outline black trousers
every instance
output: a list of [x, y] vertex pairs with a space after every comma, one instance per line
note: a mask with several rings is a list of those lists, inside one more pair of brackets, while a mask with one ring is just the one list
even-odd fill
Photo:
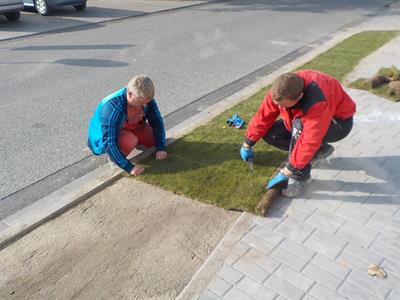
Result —
[[[293, 128], [292, 132], [285, 128], [283, 120], [277, 120], [266, 135], [263, 137], [264, 141], [273, 146], [282, 150], [289, 151], [289, 155], [302, 131], [303, 127], [301, 119], [297, 118], [293, 120]], [[326, 143], [331, 143], [339, 141], [346, 137], [350, 132], [353, 126], [353, 117], [345, 120], [333, 119], [323, 140], [323, 144]], [[310, 165], [308, 165], [303, 169], [308, 174], [311, 169]]]

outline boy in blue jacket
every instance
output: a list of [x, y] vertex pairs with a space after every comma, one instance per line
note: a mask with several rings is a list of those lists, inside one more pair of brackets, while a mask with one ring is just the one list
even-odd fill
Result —
[[165, 129], [163, 121], [154, 97], [154, 85], [150, 78], [144, 75], [137, 75], [129, 82], [127, 86], [117, 91], [103, 99], [98, 105], [95, 112], [90, 121], [88, 133], [88, 146], [95, 155], [108, 154], [109, 158], [121, 168], [133, 176], [137, 176], [143, 173], [144, 169], [142, 166], [134, 165], [126, 158], [131, 151], [138, 145], [143, 145], [147, 147], [156, 147], [156, 160], [162, 160], [167, 157], [165, 135]]

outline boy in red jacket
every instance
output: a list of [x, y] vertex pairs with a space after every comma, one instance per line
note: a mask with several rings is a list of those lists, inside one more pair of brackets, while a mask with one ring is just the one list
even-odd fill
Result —
[[[337, 80], [321, 72], [310, 70], [304, 70], [293, 73], [287, 73], [280, 76], [274, 81], [270, 90], [265, 97], [259, 109], [249, 124], [243, 145], [240, 152], [242, 159], [246, 161], [254, 158], [253, 145], [262, 138], [268, 143], [278, 148], [289, 152], [287, 165], [268, 183], [269, 188], [283, 181], [288, 181], [281, 193], [286, 197], [297, 197], [303, 190], [310, 177], [311, 166], [321, 159], [330, 155], [334, 149], [329, 143], [336, 142], [347, 136], [352, 128], [356, 106], [354, 102], [344, 90]], [[277, 120], [280, 115], [281, 119]]]

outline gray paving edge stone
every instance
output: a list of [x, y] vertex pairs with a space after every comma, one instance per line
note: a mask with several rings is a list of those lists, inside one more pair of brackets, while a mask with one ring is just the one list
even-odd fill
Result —
[[[111, 168], [109, 164], [94, 170], [37, 201], [29, 206], [0, 221], [6, 225], [0, 227], [0, 249], [5, 248], [14, 241], [45, 222], [57, 216], [73, 205], [85, 200], [120, 179], [122, 174], [120, 170]], [[280, 68], [266, 76], [262, 77], [252, 84], [242, 89], [221, 101], [203, 110], [194, 116], [182, 122], [178, 125], [165, 132], [168, 139], [167, 143], [170, 144], [184, 135], [192, 131], [196, 128], [208, 122], [220, 114], [256, 93], [262, 88], [271, 83], [279, 74], [291, 71], [319, 55], [354, 34], [363, 30], [362, 29], [350, 30], [343, 29], [338, 32], [322, 45], [316, 45], [312, 44], [306, 45], [314, 48], [313, 50]], [[137, 162], [151, 154], [154, 150], [142, 151], [134, 151], [131, 161]]]

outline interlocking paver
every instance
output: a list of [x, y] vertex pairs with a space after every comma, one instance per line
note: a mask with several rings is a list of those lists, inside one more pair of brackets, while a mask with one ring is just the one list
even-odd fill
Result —
[[384, 258], [379, 254], [372, 252], [368, 250], [352, 244], [353, 243], [349, 243], [345, 248], [345, 252], [347, 252], [352, 255], [357, 257], [367, 263], [373, 263], [379, 265], [383, 262]]
[[389, 259], [385, 259], [385, 260], [382, 265], [385, 270], [390, 274], [393, 274], [399, 277], [400, 277], [400, 259], [394, 260]]
[[369, 276], [367, 272], [362, 273], [357, 271], [352, 271], [348, 277], [346, 281], [358, 287], [367, 292], [368, 292], [381, 299], [385, 299], [389, 294], [391, 290], [390, 286], [387, 285], [385, 281], [381, 280], [380, 278]]
[[306, 275], [306, 276], [323, 285], [335, 291], [338, 286], [339, 286], [343, 279], [338, 277], [311, 263], [310, 262], [302, 271], [302, 273]]
[[229, 254], [224, 263], [231, 266], [232, 265], [239, 259], [242, 255], [241, 255], [236, 252], [231, 251], [233, 252], [229, 253]]
[[376, 213], [369, 220], [366, 224], [367, 227], [375, 230], [379, 230], [382, 233], [390, 237], [397, 238], [400, 234], [400, 228], [399, 224], [386, 216], [382, 214]]
[[324, 243], [329, 246], [336, 248], [343, 249], [348, 243], [348, 241], [337, 236], [324, 231], [320, 229], [318, 229], [310, 236]]
[[396, 300], [400, 299], [400, 291], [396, 291], [394, 289], [387, 299], [388, 300]]
[[333, 198], [336, 198], [332, 195], [328, 196], [327, 194], [325, 197], [321, 197], [321, 194], [318, 194], [311, 197], [307, 202], [310, 205], [320, 210], [329, 212], [333, 212], [337, 210], [341, 203], [341, 201]]
[[264, 283], [264, 285], [282, 295], [288, 299], [291, 300], [299, 300], [303, 296], [304, 292], [288, 282], [274, 275], [270, 275], [272, 276]]
[[206, 289], [199, 297], [198, 300], [218, 300], [223, 299], [219, 297], [210, 291]]
[[[313, 169], [312, 172], [312, 178], [315, 179], [326, 180], [330, 180], [336, 176], [340, 171], [341, 170], [323, 169], [317, 169], [319, 170]], [[335, 151], [337, 148], [337, 146], [335, 146]]]
[[351, 220], [360, 224], [365, 224], [366, 222], [371, 216], [371, 215], [375, 212], [367, 207], [363, 207], [359, 202], [358, 205], [354, 205], [353, 207], [347, 203], [343, 203], [335, 212], [335, 214], [343, 218], [346, 218], [347, 220]]
[[338, 294], [334, 291], [318, 283], [314, 285], [310, 291], [309, 294], [315, 297], [320, 300], [327, 300], [325, 299], [334, 300], [344, 300], [348, 299]]
[[260, 283], [261, 283], [271, 274], [259, 266], [243, 258], [240, 258], [233, 266], [235, 269], [249, 277]]
[[314, 226], [315, 227], [323, 230], [330, 233], [333, 233], [338, 230], [339, 227], [346, 221], [345, 219], [335, 215], [331, 213], [320, 210], [318, 210], [310, 216], [305, 222]]
[[301, 207], [293, 205], [293, 206], [288, 207], [285, 212], [287, 216], [289, 216], [297, 219], [301, 221], [303, 221], [309, 217], [312, 213], [312, 211], [308, 211], [303, 209], [303, 207]]
[[6, 224], [1, 221], [0, 222], [0, 233], [3, 229], [4, 231], [8, 226]]
[[277, 221], [269, 218], [259, 217], [258, 217], [254, 220], [253, 224], [255, 225], [259, 225], [267, 228], [271, 230], [272, 230], [278, 226], [281, 223]]
[[315, 254], [315, 251], [312, 250], [298, 243], [292, 241], [288, 239], [284, 239], [280, 245], [281, 248], [301, 258], [306, 261], [310, 260]]
[[[385, 169], [393, 170], [394, 171], [398, 171], [400, 168], [400, 159], [394, 157], [387, 160], [386, 161], [383, 165], [382, 167]], [[398, 146], [393, 149], [398, 150], [399, 145], [397, 145]]]
[[298, 229], [306, 233], [310, 233], [314, 231], [315, 229], [315, 227], [307, 224], [298, 219], [297, 219], [293, 217], [287, 217], [282, 223]]
[[366, 248], [371, 244], [374, 239], [376, 235], [377, 234], [371, 234], [371, 236], [361, 234], [358, 232], [353, 231], [343, 227], [339, 229], [339, 231], [335, 234], [339, 237], [347, 241], [351, 242], [360, 246]]
[[294, 271], [288, 267], [283, 265], [282, 265], [275, 271], [274, 275], [275, 275], [284, 280], [289, 282], [293, 285], [302, 290], [307, 291], [310, 286], [315, 282], [302, 274]]
[[222, 279], [232, 284], [236, 284], [237, 283], [243, 278], [244, 274], [240, 272], [228, 265], [224, 264], [221, 268], [217, 273], [217, 277], [218, 276]]
[[222, 296], [233, 286], [216, 275], [208, 286], [208, 289], [212, 292], [218, 296]]
[[264, 286], [248, 278], [244, 278], [244, 279], [240, 281], [237, 287], [247, 295], [257, 300], [263, 300], [274, 299], [277, 295], [277, 294]]
[[239, 254], [240, 255], [242, 255], [250, 249], [250, 246], [245, 243], [244, 243], [240, 241], [237, 243], [236, 243], [233, 249], [233, 251]]
[[381, 255], [382, 255], [387, 258], [394, 260], [398, 260], [400, 256], [399, 251], [399, 249], [393, 248], [389, 246], [382, 244], [383, 243], [374, 242], [370, 248], [370, 250]]
[[342, 228], [352, 231], [360, 235], [368, 236], [372, 238], [370, 239], [375, 239], [378, 235], [378, 231], [377, 231], [374, 229], [370, 228], [366, 228], [366, 227], [359, 224], [351, 221], [352, 220], [348, 220], [343, 226]]
[[231, 252], [228, 256], [225, 261], [225, 264], [229, 265], [233, 265], [242, 255], [250, 249], [250, 246], [247, 244], [241, 241], [237, 242], [239, 243], [236, 243]]
[[341, 249], [327, 244], [317, 239], [310, 237], [304, 243], [305, 246], [313, 250], [313, 251], [321, 253], [333, 259], [335, 259], [341, 251]]
[[366, 178], [364, 175], [364, 170], [359, 170], [361, 169], [356, 170], [352, 169], [350, 170], [345, 170], [339, 171], [339, 172], [336, 177], [337, 178], [342, 180], [346, 182], [358, 183], [362, 183], [365, 182]]
[[276, 246], [277, 245], [283, 240], [283, 237], [268, 229], [264, 227], [258, 225], [252, 229], [251, 232], [252, 233], [257, 236], [265, 240], [271, 244]]
[[[393, 182], [383, 180], [374, 176], [374, 174], [370, 174], [373, 176], [368, 176], [365, 182], [366, 183], [366, 187], [369, 188], [371, 194], [374, 195], [385, 194], [390, 195], [394, 194], [397, 188], [397, 186], [393, 184], [391, 183]], [[388, 170], [390, 169], [385, 169]]]
[[271, 257], [280, 262], [292, 268], [293, 269], [298, 271], [302, 269], [306, 263], [306, 261], [288, 252], [282, 248], [281, 247], [277, 247], [272, 253], [271, 251], [270, 257]]
[[400, 291], [400, 276], [399, 276], [395, 273], [387, 273], [390, 272], [386, 269], [384, 269], [387, 274], [387, 275], [384, 280], [387, 285], [393, 289]]
[[276, 247], [263, 239], [251, 233], [249, 233], [244, 237], [243, 237], [242, 241], [246, 243], [252, 247], [266, 254], [270, 253], [270, 252]]
[[336, 261], [346, 267], [363, 272], [368, 268], [368, 264], [365, 261], [361, 260], [357, 257], [352, 255], [347, 252], [343, 252], [337, 257]]
[[312, 260], [311, 262], [315, 265], [322, 269], [323, 269], [335, 275], [339, 278], [345, 278], [350, 271], [350, 269], [335, 261], [321, 254], [317, 254]]
[[235, 287], [233, 287], [223, 298], [223, 299], [230, 300], [254, 300], [249, 297], [249, 296], [244, 293], [239, 289]]
[[317, 209], [313, 207], [312, 207], [307, 203], [308, 199], [308, 195], [306, 198], [307, 193], [311, 191], [309, 190], [313, 190], [312, 186], [311, 185], [307, 187], [310, 188], [306, 191], [305, 191], [304, 195], [300, 198], [293, 199], [290, 204], [290, 207], [296, 207], [303, 210], [311, 213], [315, 211]]
[[[388, 237], [383, 235], [379, 235], [376, 240], [376, 242], [384, 245], [390, 248], [397, 249], [399, 252], [400, 250], [400, 240], [399, 238], [395, 239], [391, 238]], [[400, 224], [399, 225], [400, 227]]]
[[244, 255], [244, 258], [258, 265], [267, 271], [271, 273], [273, 272], [279, 267], [280, 263], [269, 256], [257, 250], [253, 249], [252, 249]]
[[[328, 180], [314, 179], [312, 181], [312, 185], [304, 196], [308, 198], [308, 199], [313, 198], [318, 198], [320, 194], [321, 195], [328, 194], [331, 200], [332, 199], [330, 195], [338, 191], [342, 188], [345, 183], [339, 179], [337, 179], [334, 177]], [[321, 165], [324, 162], [320, 162]]]
[[373, 300], [380, 299], [376, 296], [371, 294], [364, 290], [363, 290], [356, 286], [347, 282], [346, 282], [339, 288], [338, 292], [349, 298], [346, 299], [363, 300]]
[[296, 242], [302, 243], [310, 234], [315, 228], [309, 225], [304, 223], [300, 224], [301, 221], [292, 221], [295, 219], [292, 217], [288, 217], [288, 218], [284, 220], [287, 222], [282, 222], [279, 226], [274, 229], [274, 231]]
[[399, 207], [393, 216], [393, 221], [400, 224], [400, 207]]

